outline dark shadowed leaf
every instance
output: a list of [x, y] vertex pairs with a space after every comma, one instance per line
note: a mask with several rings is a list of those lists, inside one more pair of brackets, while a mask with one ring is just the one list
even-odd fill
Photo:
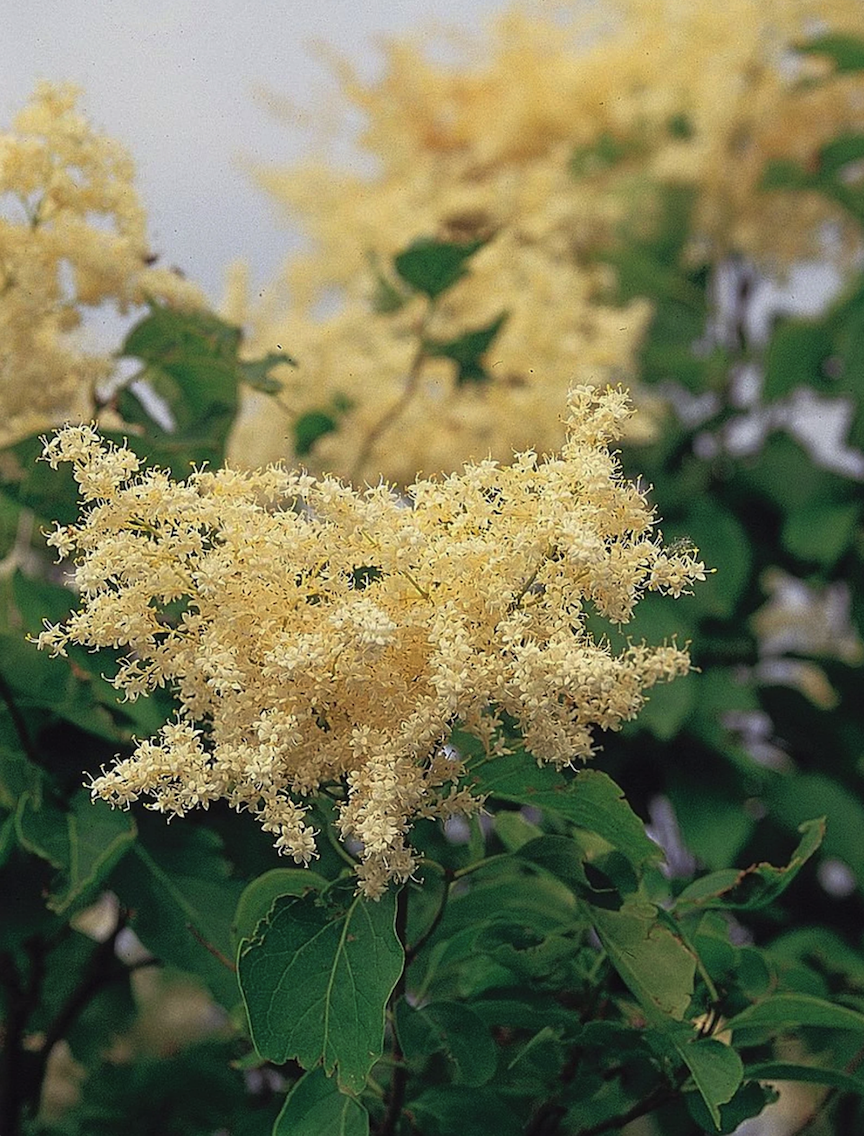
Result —
[[394, 257], [394, 266], [401, 277], [412, 287], [433, 299], [456, 283], [467, 271], [467, 261], [488, 241], [479, 239], [465, 243], [446, 242], [429, 239], [422, 239], [412, 243], [405, 251]]
[[123, 905], [133, 911], [132, 927], [147, 948], [162, 961], [200, 977], [223, 1007], [233, 1008], [240, 999], [232, 958], [231, 923], [244, 883], [230, 878], [230, 868], [224, 857], [220, 839], [209, 830], [186, 823], [169, 825], [161, 818], [145, 825], [142, 817], [140, 838], [112, 875], [111, 885]]
[[498, 1062], [494, 1044], [482, 1019], [469, 1007], [456, 1002], [442, 1001], [430, 1003], [414, 1009], [403, 1001], [397, 1006], [396, 1025], [401, 1046], [408, 1062], [422, 1062], [437, 1052], [443, 1052], [451, 1064], [455, 1083], [477, 1087], [486, 1083], [493, 1077]]
[[698, 1093], [687, 1093], [685, 1099], [690, 1115], [705, 1133], [729, 1136], [739, 1131], [744, 1121], [761, 1113], [766, 1106], [777, 1099], [778, 1093], [769, 1087], [761, 1085], [756, 1081], [748, 1081], [742, 1085], [728, 1102], [721, 1104], [717, 1110], [717, 1117], [708, 1107], [703, 1096]]
[[757, 910], [770, 904], [782, 894], [821, 845], [825, 835], [825, 818], [820, 818], [805, 822], [799, 829], [803, 836], [786, 867], [778, 868], [766, 863], [757, 864], [743, 870], [727, 869], [716, 872], [697, 880], [682, 891], [675, 905], [680, 909], [688, 907], [719, 907], [736, 910]]
[[66, 915], [91, 898], [113, 868], [135, 841], [136, 825], [129, 813], [113, 809], [103, 801], [92, 801], [89, 792], [82, 788], [73, 798], [68, 811], [64, 811], [46, 801], [37, 801], [31, 793], [24, 793], [17, 804], [16, 821], [18, 840], [24, 848], [48, 861], [59, 873], [47, 901], [49, 909], [60, 915]]

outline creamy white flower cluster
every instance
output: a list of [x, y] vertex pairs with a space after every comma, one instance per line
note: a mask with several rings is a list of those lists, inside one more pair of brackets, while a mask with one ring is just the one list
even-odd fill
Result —
[[306, 814], [310, 797], [323, 787], [344, 795], [337, 820], [342, 836], [360, 842], [359, 885], [367, 895], [379, 896], [390, 879], [406, 880], [416, 865], [407, 837], [413, 818], [465, 812], [482, 804], [458, 785], [463, 763], [445, 744], [456, 723], [479, 736], [495, 751], [496, 714], [506, 713], [518, 724], [527, 750], [539, 760], [567, 766], [592, 755], [592, 728], [615, 729], [638, 712], [647, 687], [688, 671], [688, 655], [676, 646], [629, 645], [620, 655], [585, 629], [589, 611], [624, 624], [644, 589], [679, 595], [706, 572], [693, 553], [663, 551], [643, 492], [623, 478], [610, 448], [630, 410], [623, 391], [579, 386], [570, 394], [567, 440], [558, 456], [517, 455], [509, 467], [487, 460], [441, 480], [416, 481], [403, 497], [382, 485], [356, 492], [338, 481], [283, 469], [198, 471], [179, 484], [161, 470], [140, 471], [137, 456], [100, 438], [93, 426], [67, 426], [44, 446], [48, 462], [71, 461], [86, 508], [78, 526], [58, 527], [48, 541], [73, 562], [82, 606], [62, 625], [45, 627], [38, 645], [61, 655], [69, 642], [128, 649], [114, 684], [131, 699], [167, 683], [180, 699], [179, 717], [92, 783], [93, 795], [124, 805], [147, 793], [158, 810], [179, 815], [220, 798], [254, 813], [282, 850], [305, 864], [316, 852]]
[[97, 132], [77, 108], [79, 93], [73, 86], [42, 83], [7, 131], [0, 131], [0, 443], [6, 445], [34, 431], [70, 418], [92, 417], [96, 387], [112, 374], [116, 362], [108, 352], [93, 353], [77, 333], [84, 309], [110, 302], [122, 312], [151, 298], [192, 309], [205, 306], [203, 294], [172, 271], [151, 266], [145, 214], [134, 186], [134, 165], [121, 144]]

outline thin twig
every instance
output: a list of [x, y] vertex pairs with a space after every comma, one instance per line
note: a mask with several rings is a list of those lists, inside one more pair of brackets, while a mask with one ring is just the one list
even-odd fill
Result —
[[350, 481], [355, 482], [366, 464], [377, 441], [402, 414], [415, 395], [424, 363], [426, 359], [425, 338], [427, 328], [434, 310], [434, 300], [430, 300], [422, 318], [418, 330], [418, 343], [411, 362], [403, 391], [399, 397], [372, 427], [366, 437], [351, 470]]
[[5, 952], [0, 956], [0, 982], [6, 988], [7, 1006], [2, 1067], [0, 1071], [0, 1132], [13, 1136], [18, 1132], [22, 1113], [41, 1088], [41, 1077], [37, 1079], [39, 1069], [34, 1066], [34, 1056], [24, 1050], [23, 1043], [28, 1020], [38, 1005], [45, 976], [45, 944], [39, 938], [32, 938], [23, 944], [30, 963], [26, 983], [22, 981], [12, 955]]
[[[798, 1127], [790, 1131], [789, 1136], [806, 1136], [807, 1131], [822, 1117], [830, 1106], [843, 1093], [844, 1092], [836, 1087], [829, 1089], [802, 1119]], [[864, 1060], [864, 1046], [853, 1055], [844, 1068], [844, 1073], [853, 1074], [859, 1068]]]
[[437, 929], [445, 913], [449, 896], [449, 881], [446, 881], [445, 873], [445, 885], [439, 905], [432, 920], [427, 928], [409, 948], [406, 944], [405, 955], [405, 969], [409, 967]]
[[197, 929], [191, 922], [187, 922], [186, 927], [197, 941], [215, 958], [225, 967], [233, 973], [237, 974], [237, 967], [235, 963], [229, 959], [216, 947], [207, 940]]
[[600, 1134], [619, 1130], [627, 1124], [652, 1112], [677, 1097], [679, 1089], [671, 1086], [659, 1086], [642, 1101], [638, 1102], [626, 1111], [597, 1124], [586, 1128], [578, 1129], [572, 1136], [600, 1136]]
[[31, 737], [25, 720], [16, 702], [12, 691], [2, 673], [0, 673], [0, 696], [7, 709], [11, 721], [19, 740], [22, 749], [27, 758], [34, 764], [39, 764], [39, 756]]
[[[391, 1008], [392, 1049], [391, 1054], [394, 1065], [387, 1096], [387, 1107], [378, 1136], [394, 1136], [398, 1122], [402, 1114], [408, 1078], [408, 1071], [404, 1064], [404, 1058], [393, 1021]], [[395, 929], [400, 942], [405, 945], [406, 941], [409, 889], [404, 885], [397, 894], [397, 903]], [[390, 1006], [394, 1008], [405, 992], [407, 961], [391, 995]]]

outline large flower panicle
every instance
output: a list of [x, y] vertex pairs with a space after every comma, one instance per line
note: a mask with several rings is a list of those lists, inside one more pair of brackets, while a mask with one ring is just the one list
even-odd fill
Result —
[[113, 371], [114, 361], [108, 352], [89, 351], [75, 332], [81, 323], [82, 309], [111, 301], [122, 312], [153, 297], [193, 309], [204, 305], [203, 294], [171, 271], [153, 266], [146, 235], [146, 216], [133, 184], [134, 166], [126, 150], [114, 140], [96, 132], [77, 108], [78, 92], [73, 86], [42, 83], [7, 132], [0, 133], [0, 443], [7, 444], [35, 430], [68, 418], [85, 419], [94, 415], [94, 391]]
[[615, 624], [626, 623], [645, 589], [679, 595], [705, 572], [694, 551], [664, 551], [643, 492], [622, 477], [611, 447], [630, 411], [624, 391], [583, 386], [571, 391], [566, 441], [559, 455], [518, 454], [508, 467], [488, 459], [440, 480], [418, 480], [401, 496], [382, 484], [358, 492], [335, 479], [274, 467], [253, 471], [198, 471], [180, 483], [158, 470], [141, 471], [136, 455], [103, 439], [91, 426], [67, 426], [44, 446], [49, 463], [71, 462], [86, 509], [77, 525], [57, 528], [48, 541], [71, 559], [82, 606], [62, 625], [45, 627], [38, 645], [61, 655], [69, 643], [127, 649], [113, 683], [131, 699], [167, 684], [179, 697], [179, 717], [93, 782], [93, 795], [124, 805], [146, 794], [162, 812], [179, 814], [221, 798], [256, 815], [279, 849], [305, 864], [316, 852], [307, 817], [309, 799], [321, 789], [344, 794], [337, 821], [343, 837], [360, 842], [360, 888], [379, 896], [389, 879], [406, 880], [416, 865], [407, 837], [413, 818], [464, 812], [480, 805], [459, 783], [463, 763], [446, 743], [457, 723], [495, 750], [496, 716], [509, 715], [535, 759], [565, 767], [591, 756], [596, 727], [613, 730], [638, 713], [647, 687], [689, 670], [688, 653], [676, 645], [631, 644], [618, 654], [586, 629], [592, 610]]
[[[558, 412], [569, 382], [629, 376], [651, 316], [651, 304], [637, 296], [622, 308], [606, 302], [613, 276], [603, 256], [624, 229], [639, 237], [662, 212], [661, 186], [671, 184], [693, 194], [693, 258], [710, 264], [731, 253], [755, 258], [772, 270], [803, 256], [824, 256], [825, 221], [841, 228], [837, 248], [858, 249], [860, 238], [838, 204], [817, 193], [765, 191], [762, 178], [773, 159], [815, 169], [821, 148], [837, 136], [864, 131], [864, 73], [832, 72], [829, 60], [794, 50], [823, 33], [862, 35], [861, 0], [731, 0], [723, 5], [679, 0], [614, 0], [599, 4], [521, 5], [501, 15], [483, 41], [469, 43], [457, 65], [429, 57], [427, 33], [387, 44], [383, 72], [370, 81], [339, 65], [344, 108], [365, 117], [362, 145], [375, 164], [369, 175], [311, 158], [298, 168], [259, 167], [256, 178], [310, 238], [248, 317], [236, 301], [231, 314], [251, 321], [250, 351], [288, 342], [301, 367], [284, 375], [283, 400], [295, 418], [337, 399], [352, 403], [339, 431], [320, 438], [313, 453], [316, 468], [409, 482], [417, 471], [451, 470], [488, 452], [504, 462], [515, 448], [557, 449], [563, 437]], [[464, 278], [441, 299], [423, 334], [445, 342], [509, 313], [488, 354], [488, 382], [457, 385], [447, 359], [428, 360], [409, 400], [402, 399], [422, 314], [417, 302], [382, 317], [371, 310], [378, 272], [416, 237], [463, 241], [492, 235]], [[255, 394], [235, 436], [232, 459], [252, 465], [290, 455], [292, 419]], [[387, 431], [377, 429], [396, 404], [402, 409]]]

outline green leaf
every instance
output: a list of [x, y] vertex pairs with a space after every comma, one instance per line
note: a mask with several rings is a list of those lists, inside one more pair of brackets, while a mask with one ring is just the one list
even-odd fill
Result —
[[[493, 861], [495, 870], [475, 872], [451, 893], [442, 921], [414, 964], [412, 979], [423, 992], [434, 991], [441, 997], [450, 997], [453, 987], [447, 984], [457, 976], [462, 983], [466, 964], [477, 958], [476, 947], [478, 936], [485, 926], [502, 923], [531, 929], [532, 935], [542, 938], [559, 933], [567, 934], [580, 920], [580, 911], [572, 891], [553, 876], [526, 870], [526, 865], [514, 858]], [[487, 972], [495, 971], [499, 985], [513, 985], [513, 972], [486, 959]], [[487, 989], [495, 983], [486, 982], [483, 988]], [[458, 988], [464, 994], [464, 983]]]
[[864, 1032], [864, 1014], [846, 1007], [804, 994], [776, 994], [763, 1001], [750, 1006], [726, 1022], [724, 1028], [734, 1035], [740, 1031], [758, 1032], [760, 1036], [786, 1032], [799, 1033], [802, 1026], [810, 1026]]
[[783, 190], [808, 188], [811, 184], [811, 177], [799, 166], [794, 162], [787, 160], [771, 160], [765, 167], [759, 187], [765, 190]]
[[698, 697], [699, 684], [698, 677], [694, 672], [677, 677], [674, 682], [666, 682], [655, 686], [647, 697], [646, 703], [640, 711], [635, 728], [647, 731], [661, 742], [667, 742], [678, 735], [684, 725], [691, 716]]
[[0, 822], [0, 869], [5, 865], [15, 847], [16, 841], [16, 833], [15, 818], [14, 814], [7, 814]]
[[253, 389], [268, 394], [275, 394], [280, 392], [283, 386], [282, 382], [270, 376], [270, 371], [277, 366], [285, 364], [295, 367], [299, 365], [294, 358], [284, 353], [270, 353], [258, 359], [247, 361], [239, 361], [238, 366], [242, 381]]
[[770, 1087], [761, 1085], [754, 1081], [748, 1081], [740, 1086], [731, 1099], [719, 1106], [719, 1123], [706, 1105], [702, 1095], [695, 1092], [685, 1093], [685, 1100], [688, 1111], [695, 1122], [707, 1133], [715, 1134], [719, 1132], [722, 1136], [732, 1136], [741, 1131], [744, 1121], [759, 1115], [767, 1105], [777, 1100], [779, 1094]]
[[517, 851], [525, 844], [543, 835], [542, 829], [525, 819], [519, 811], [498, 811], [494, 817], [495, 833], [506, 849], [511, 852]]
[[489, 377], [482, 364], [482, 357], [491, 345], [507, 318], [507, 312], [501, 314], [484, 327], [467, 332], [449, 341], [424, 340], [423, 347], [428, 356], [449, 358], [457, 365], [456, 386], [461, 386], [469, 382], [484, 382]]
[[43, 449], [40, 435], [34, 434], [3, 450], [4, 458], [0, 472], [0, 488], [8, 499], [33, 511], [38, 517], [55, 520], [62, 524], [72, 524], [78, 520], [79, 502], [78, 488], [70, 464], [53, 471], [47, 463], [40, 460]]
[[833, 178], [842, 172], [844, 168], [851, 163], [859, 161], [864, 155], [864, 135], [847, 133], [837, 136], [820, 149], [819, 172], [820, 178], [824, 180]]
[[825, 835], [825, 817], [804, 822], [799, 828], [802, 838], [786, 866], [779, 868], [766, 863], [757, 864], [743, 870], [728, 869], [713, 873], [695, 881], [682, 891], [675, 904], [678, 909], [691, 905], [695, 907], [721, 907], [728, 910], [756, 910], [766, 907], [782, 894], [821, 845]]
[[735, 1050], [712, 1038], [685, 1041], [683, 1037], [676, 1045], [677, 1050], [690, 1072], [697, 1089], [717, 1130], [721, 1130], [721, 1119], [720, 1106], [730, 1102], [742, 1083], [744, 1073], [742, 1061]]
[[238, 387], [246, 377], [237, 356], [242, 332], [207, 312], [182, 312], [152, 303], [150, 314], [131, 330], [120, 353], [140, 359], [145, 366], [132, 381], [142, 383], [168, 404], [174, 425], [168, 430], [152, 414], [146, 397], [128, 384], [115, 396], [119, 412], [130, 422], [145, 427], [145, 437], [129, 436], [129, 445], [155, 462], [165, 463], [178, 477], [187, 474], [190, 462], [221, 464], [228, 434], [239, 405]]
[[235, 946], [243, 939], [253, 939], [257, 924], [268, 915], [276, 899], [285, 896], [301, 896], [308, 890], [320, 891], [327, 887], [329, 881], [308, 868], [276, 868], [264, 873], [249, 884], [240, 897], [232, 924], [232, 936]]
[[425, 1136], [491, 1136], [520, 1136], [524, 1131], [523, 1122], [513, 1104], [496, 1088], [477, 1088], [449, 1085], [426, 1088], [419, 1096], [411, 1100], [409, 1106], [417, 1128]]
[[396, 1007], [396, 1027], [403, 1053], [409, 1062], [425, 1063], [425, 1059], [438, 1052], [443, 1052], [452, 1066], [455, 1083], [476, 1087], [485, 1084], [494, 1076], [497, 1066], [496, 1048], [482, 1019], [467, 1006], [456, 1002], [436, 1001], [414, 1009], [402, 1000]]
[[48, 861], [59, 873], [47, 901], [47, 907], [63, 917], [90, 898], [136, 839], [136, 825], [129, 814], [112, 808], [103, 801], [92, 801], [88, 792], [82, 789], [71, 799], [69, 811], [65, 812], [46, 802], [38, 803], [28, 791], [19, 800], [16, 816], [16, 828], [18, 840], [22, 847]]
[[94, 680], [76, 663], [77, 653], [70, 652], [69, 658], [51, 657], [26, 641], [20, 633], [0, 633], [0, 668], [21, 710], [38, 707], [48, 711], [55, 717], [72, 723], [88, 733], [116, 742], [120, 736], [112, 715], [104, 704], [106, 694], [112, 705], [116, 705], [116, 699], [97, 675]]
[[[677, 603], [672, 614], [678, 623], [678, 638], [685, 636], [684, 623], [695, 614], [700, 619], [709, 616], [732, 617], [739, 601], [746, 592], [750, 581], [753, 556], [750, 534], [734, 513], [720, 503], [710, 499], [688, 501], [686, 516], [678, 523], [663, 527], [668, 539], [683, 539], [698, 549], [700, 557], [710, 569], [717, 568], [692, 596], [682, 596], [680, 608]], [[674, 627], [662, 635], [671, 637], [675, 632]], [[659, 638], [651, 635], [649, 641], [656, 642]], [[678, 682], [670, 684], [669, 689], [674, 689]], [[637, 609], [637, 620], [641, 605]], [[664, 604], [667, 609], [673, 605]]]
[[395, 257], [393, 263], [400, 276], [412, 287], [433, 299], [448, 289], [467, 273], [467, 260], [487, 243], [487, 239], [478, 239], [465, 243], [445, 242], [432, 239], [421, 239], [412, 243], [406, 250]]
[[341, 1092], [335, 1082], [326, 1076], [322, 1068], [315, 1068], [302, 1076], [290, 1090], [273, 1128], [271, 1136], [369, 1136], [369, 1115], [359, 1101]]
[[602, 132], [593, 143], [576, 148], [569, 161], [568, 167], [573, 177], [582, 178], [605, 172], [617, 165], [632, 154], [641, 152], [644, 148], [638, 139], [630, 138], [617, 138], [608, 132]]
[[836, 72], [850, 72], [864, 69], [864, 40], [840, 33], [830, 33], [796, 45], [796, 50], [802, 53], [826, 55], [834, 61]]
[[403, 968], [403, 950], [394, 928], [396, 896], [392, 890], [376, 903], [356, 895], [345, 907], [334, 902], [341, 888], [331, 889], [325, 896], [285, 897], [276, 901], [268, 919], [259, 926], [254, 939], [241, 944], [238, 961], [239, 978], [255, 1047], [262, 1056], [280, 1065], [293, 1057], [307, 1070], [322, 1061], [328, 1075], [336, 1067], [339, 1085], [358, 1093], [383, 1049], [385, 1006]]
[[531, 984], [542, 982], [546, 985], [565, 983], [574, 970], [575, 956], [573, 934], [542, 934], [524, 923], [502, 919], [491, 922], [479, 930], [474, 945], [476, 955], [485, 955], [498, 967], [509, 972], [507, 979], [498, 971], [495, 984], [500, 986], [502, 977], [508, 983], [516, 980]]
[[560, 880], [576, 894], [584, 896], [592, 890], [585, 873], [583, 864], [585, 854], [575, 841], [567, 837], [552, 835], [542, 835], [524, 844], [518, 849], [517, 856], [540, 867]]
[[337, 419], [325, 411], [316, 410], [307, 412], [296, 419], [292, 426], [294, 441], [294, 452], [297, 457], [303, 457], [309, 454], [317, 441], [326, 434], [334, 432], [338, 427]]
[[799, 560], [815, 562], [828, 568], [832, 567], [850, 544], [855, 534], [860, 513], [860, 506], [856, 503], [834, 505], [822, 502], [810, 504], [790, 514], [784, 523], [781, 535], [783, 546]]
[[0, 743], [0, 807], [14, 812], [20, 797], [25, 793], [29, 793], [33, 802], [37, 805], [41, 802], [41, 793], [44, 771], [32, 762], [19, 750]]
[[795, 927], [772, 941], [771, 954], [773, 959], [800, 961], [824, 974], [832, 976], [835, 984], [838, 978], [845, 989], [864, 991], [864, 958], [859, 951], [845, 941], [835, 932], [823, 926]]
[[823, 324], [800, 320], [790, 320], [780, 325], [775, 331], [770, 341], [767, 352], [763, 393], [766, 400], [779, 399], [790, 393], [797, 387], [819, 385], [823, 378], [822, 365], [832, 352], [831, 338]]
[[377, 314], [389, 314], [401, 310], [409, 298], [409, 294], [398, 289], [384, 275], [381, 271], [375, 269], [375, 286], [370, 299], [372, 310]]
[[624, 982], [639, 1002], [649, 1023], [661, 1029], [668, 1027], [668, 1017], [681, 1021], [693, 994], [696, 961], [694, 954], [658, 919], [656, 907], [646, 903], [627, 903], [618, 911], [590, 907], [590, 918], [611, 962]]
[[[573, 774], [559, 771], [548, 765], [539, 766], [529, 754], [521, 750], [499, 757], [475, 760], [469, 763], [468, 778], [473, 790], [479, 793], [552, 812], [579, 827], [598, 834], [624, 855], [637, 869], [647, 864], [661, 862], [663, 851], [646, 835], [643, 823], [625, 800], [622, 791], [609, 776], [597, 770], [581, 770]], [[477, 753], [478, 743], [468, 735], [455, 732], [452, 743], [463, 753]]]
[[846, 1092], [853, 1092], [864, 1097], [864, 1079], [841, 1070], [828, 1069], [820, 1067], [789, 1062], [766, 1062], [746, 1067], [746, 1076], [755, 1080], [774, 1081], [794, 1081], [831, 1086]]
[[[527, 992], [523, 986], [511, 989], [505, 988], [471, 1001], [471, 1009], [489, 1027], [504, 1027], [536, 1032], [551, 1024], [557, 1031], [572, 1028], [574, 1024], [572, 1012], [562, 1005], [550, 994], [543, 994], [536, 991]], [[614, 1041], [618, 1045], [625, 1031], [632, 1038], [638, 1038], [641, 1046], [641, 1032], [608, 1023], [592, 1023], [601, 1027], [608, 1026], [609, 1031], [616, 1031]], [[590, 1023], [577, 1033], [581, 1043], [583, 1032], [591, 1027]]]
[[229, 866], [223, 855], [221, 841], [213, 831], [186, 822], [169, 826], [162, 818], [141, 818], [139, 839], [112, 876], [111, 885], [123, 905], [134, 912], [132, 927], [145, 946], [163, 961], [200, 978], [222, 1005], [231, 1010], [240, 999], [232, 960], [231, 924], [244, 883], [230, 878]]
[[[710, 870], [717, 870], [735, 861], [755, 827], [756, 820], [744, 810], [740, 796], [733, 796], [734, 786], [725, 791], [715, 783], [710, 794], [705, 792], [704, 781], [700, 779], [698, 770], [685, 770], [668, 788], [675, 815], [679, 822], [685, 846]], [[711, 713], [704, 695], [706, 686], [721, 686], [724, 673], [717, 668], [711, 668], [712, 673], [703, 677], [700, 683], [699, 716]]]

